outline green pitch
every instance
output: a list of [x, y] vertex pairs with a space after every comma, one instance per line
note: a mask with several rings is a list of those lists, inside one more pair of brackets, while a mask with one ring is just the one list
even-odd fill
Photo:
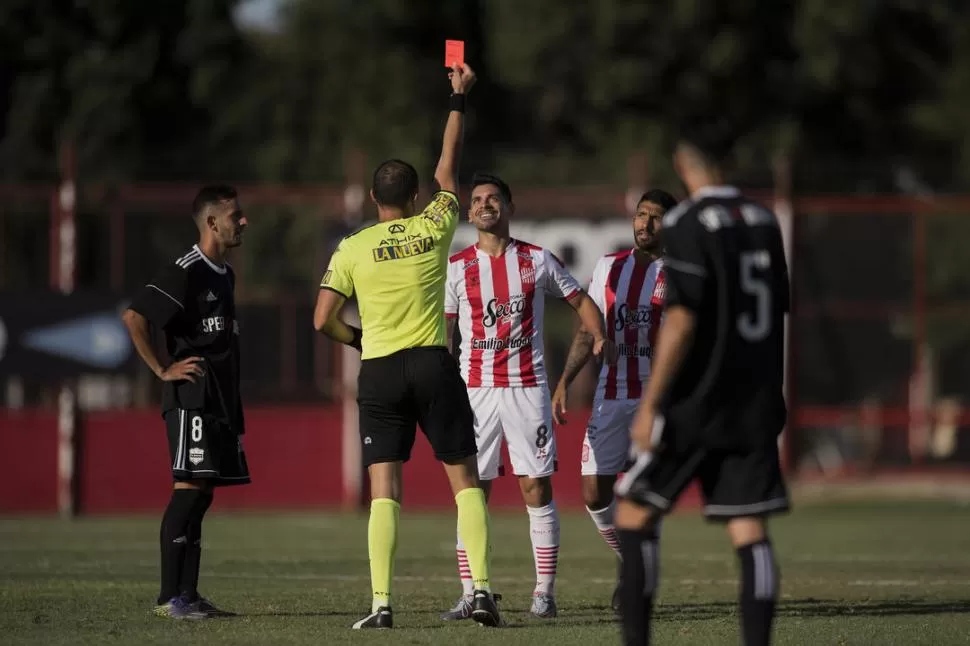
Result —
[[[494, 516], [493, 588], [505, 596], [501, 605], [511, 628], [489, 631], [469, 622], [444, 625], [437, 618], [459, 595], [453, 548], [453, 516], [407, 514], [402, 519], [394, 604], [396, 629], [390, 632], [351, 632], [348, 627], [369, 608], [366, 517], [353, 515], [214, 515], [207, 520], [201, 590], [220, 606], [242, 613], [238, 618], [178, 623], [149, 616], [157, 589], [157, 518], [86, 519], [71, 523], [48, 519], [9, 519], [0, 521], [0, 641], [6, 644], [204, 644], [208, 646], [252, 644], [517, 644], [592, 645], [618, 643], [618, 628], [608, 607], [614, 576], [614, 560], [587, 517], [570, 513], [563, 518], [557, 621], [540, 621], [527, 615], [534, 572], [524, 512]], [[882, 502], [800, 505], [792, 516], [774, 521], [773, 534], [784, 576], [775, 643], [801, 645], [970, 644], [970, 507], [953, 503]], [[685, 512], [666, 521], [662, 542], [662, 587], [654, 633], [656, 644], [737, 644], [735, 560], [721, 529]]]

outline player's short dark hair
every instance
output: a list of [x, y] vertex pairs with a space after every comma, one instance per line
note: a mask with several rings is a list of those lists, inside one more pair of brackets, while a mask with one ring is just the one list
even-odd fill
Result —
[[665, 213], [677, 205], [677, 200], [669, 193], [661, 189], [650, 189], [642, 195], [638, 202], [638, 206], [644, 202], [648, 202], [656, 204], [662, 208]]
[[198, 219], [205, 211], [208, 207], [237, 198], [237, 191], [234, 187], [227, 185], [206, 185], [201, 188], [196, 195], [192, 203], [192, 213], [194, 219]]
[[499, 177], [488, 173], [477, 172], [473, 175], [472, 182], [472, 189], [482, 185], [495, 185], [498, 189], [504, 200], [508, 203], [512, 203], [512, 194], [509, 185]]
[[383, 206], [405, 208], [417, 193], [419, 181], [418, 174], [414, 167], [408, 163], [398, 159], [390, 159], [380, 164], [373, 173], [372, 189], [376, 202]]
[[738, 128], [728, 116], [721, 115], [716, 117], [706, 116], [697, 116], [684, 119], [680, 124], [678, 136], [679, 141], [690, 145], [702, 154], [704, 158], [715, 165], [719, 165], [727, 159], [733, 151], [739, 134]]

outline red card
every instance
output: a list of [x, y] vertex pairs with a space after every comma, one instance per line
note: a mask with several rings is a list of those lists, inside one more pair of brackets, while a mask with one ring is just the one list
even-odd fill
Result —
[[452, 66], [456, 64], [460, 66], [464, 64], [464, 41], [458, 40], [446, 40], [445, 45], [445, 67], [451, 68]]

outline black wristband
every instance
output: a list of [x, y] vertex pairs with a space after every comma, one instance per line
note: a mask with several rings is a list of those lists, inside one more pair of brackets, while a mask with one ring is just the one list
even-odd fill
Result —
[[356, 349], [359, 351], [362, 351], [362, 330], [358, 328], [352, 326], [348, 326], [352, 332], [353, 336], [351, 340], [347, 345]]
[[449, 111], [456, 111], [461, 113], [465, 112], [465, 94], [456, 94], [454, 93], [450, 95], [449, 102]]

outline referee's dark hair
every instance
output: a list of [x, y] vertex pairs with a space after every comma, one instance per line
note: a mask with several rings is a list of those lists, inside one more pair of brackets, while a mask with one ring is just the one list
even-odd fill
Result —
[[236, 199], [238, 195], [236, 189], [228, 185], [217, 184], [203, 186], [196, 195], [192, 203], [192, 209], [193, 219], [198, 223], [210, 206], [214, 206], [221, 203], [231, 200]]
[[374, 172], [372, 184], [372, 191], [375, 201], [382, 206], [402, 208], [406, 208], [418, 192], [419, 184], [418, 174], [414, 167], [408, 163], [398, 159], [390, 159], [380, 164]]
[[486, 173], [476, 172], [473, 177], [472, 182], [472, 189], [482, 185], [493, 185], [498, 187], [499, 191], [506, 203], [512, 204], [512, 194], [510, 188], [507, 183], [497, 176]]
[[646, 201], [655, 204], [661, 207], [665, 213], [677, 205], [677, 200], [669, 193], [661, 189], [650, 189], [642, 195], [637, 204], [638, 206]]

